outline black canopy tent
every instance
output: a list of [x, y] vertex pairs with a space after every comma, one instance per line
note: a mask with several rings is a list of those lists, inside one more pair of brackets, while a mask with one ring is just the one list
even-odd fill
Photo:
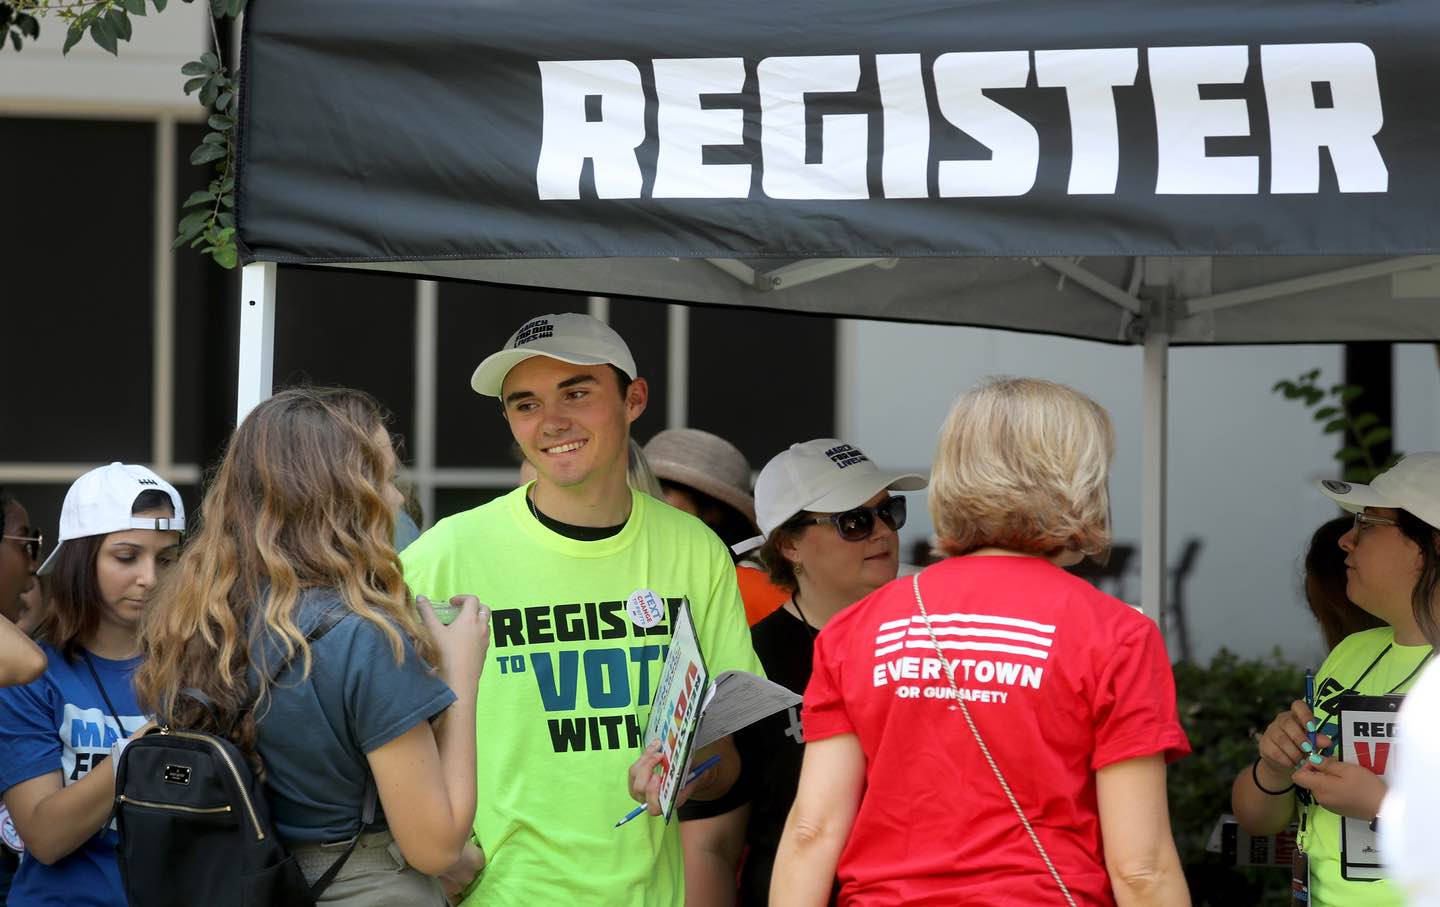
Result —
[[243, 254], [240, 415], [270, 392], [276, 263], [296, 263], [670, 300], [1032, 330], [1146, 347], [1142, 603], [1153, 617], [1164, 607], [1165, 354], [1170, 344], [1440, 339], [1439, 98], [1434, 90], [1440, 10], [1431, 0], [1093, 0], [1026, 0], [698, 3], [417, 0], [399, 7], [370, 0], [251, 1], [244, 25], [237, 218]]

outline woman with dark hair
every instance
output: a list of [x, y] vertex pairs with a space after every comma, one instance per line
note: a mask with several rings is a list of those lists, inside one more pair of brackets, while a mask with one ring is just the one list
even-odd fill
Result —
[[[30, 528], [28, 514], [18, 501], [0, 485], [0, 687], [29, 683], [41, 675], [47, 666], [44, 653], [15, 625], [23, 608], [22, 596], [35, 587], [34, 571], [36, 567], [41, 540], [39, 534]], [[8, 859], [6, 851], [0, 846], [0, 859]]]
[[1349, 695], [1406, 694], [1434, 653], [1429, 639], [1436, 638], [1436, 585], [1440, 578], [1440, 554], [1435, 523], [1440, 522], [1440, 454], [1417, 454], [1406, 458], [1367, 485], [1326, 480], [1320, 490], [1352, 514], [1350, 528], [1338, 540], [1346, 569], [1346, 594], [1351, 601], [1383, 622], [1381, 626], [1349, 635], [1331, 652], [1316, 675], [1314, 712], [1301, 700], [1279, 714], [1260, 738], [1256, 762], [1239, 774], [1232, 785], [1232, 807], [1242, 827], [1252, 834], [1274, 834], [1299, 816], [1301, 828], [1297, 844], [1308, 855], [1309, 902], [1320, 907], [1387, 907], [1404, 903], [1400, 893], [1385, 878], [1372, 881], [1351, 879], [1344, 865], [1342, 826], [1345, 817], [1376, 823], [1387, 788], [1385, 779], [1360, 763], [1336, 759], [1339, 701]]
[[1318, 527], [1312, 536], [1304, 561], [1304, 592], [1307, 603], [1320, 628], [1328, 650], [1333, 650], [1346, 636], [1385, 625], [1382, 620], [1357, 606], [1346, 594], [1347, 578], [1346, 554], [1339, 545], [1341, 537], [1354, 527], [1353, 517], [1345, 516], [1330, 520]]
[[28, 852], [14, 879], [7, 903], [13, 907], [62, 904], [77, 907], [122, 907], [126, 902], [115, 858], [116, 836], [109, 823], [114, 797], [114, 777], [108, 760], [148, 723], [132, 689], [132, 677], [140, 661], [139, 625], [160, 574], [173, 559], [186, 518], [178, 491], [145, 467], [113, 463], [80, 476], [66, 494], [61, 515], [59, 544], [39, 569], [50, 578], [51, 609], [37, 632], [49, 664], [41, 678], [25, 686], [0, 690], [0, 792]]
[[[351, 906], [445, 904], [437, 876], [457, 863], [467, 849], [475, 806], [475, 696], [488, 639], [487, 614], [473, 596], [456, 596], [453, 623], [444, 627], [429, 604], [411, 599], [394, 546], [394, 523], [403, 499], [395, 484], [397, 462], [379, 405], [365, 393], [348, 389], [290, 388], [259, 404], [236, 429], [203, 503], [204, 521], [159, 591], [142, 627], [147, 659], [136, 677], [137, 698], [164, 723], [225, 734], [263, 768], [274, 827], [312, 886], [354, 841], [354, 847], [318, 902]], [[371, 791], [378, 791], [379, 808], [370, 826], [362, 820]], [[320, 622], [338, 614], [331, 628], [312, 642], [306, 637]]]

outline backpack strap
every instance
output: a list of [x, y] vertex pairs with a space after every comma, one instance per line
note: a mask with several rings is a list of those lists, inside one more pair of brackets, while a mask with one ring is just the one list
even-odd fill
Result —
[[360, 836], [373, 824], [378, 800], [378, 790], [373, 776], [367, 768], [366, 783], [362, 813], [362, 827], [349, 842], [345, 850], [337, 858], [321, 877], [317, 879], [310, 889], [311, 897], [317, 901], [323, 893], [334, 880], [356, 848]]

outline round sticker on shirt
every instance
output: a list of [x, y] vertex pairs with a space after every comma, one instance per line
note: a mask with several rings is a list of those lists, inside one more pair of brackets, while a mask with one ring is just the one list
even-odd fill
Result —
[[627, 609], [632, 622], [643, 628], [649, 628], [657, 625], [661, 620], [664, 614], [664, 603], [654, 592], [648, 589], [640, 589], [633, 593], [627, 600]]
[[25, 853], [25, 844], [19, 835], [7, 808], [0, 803], [0, 842], [16, 853]]

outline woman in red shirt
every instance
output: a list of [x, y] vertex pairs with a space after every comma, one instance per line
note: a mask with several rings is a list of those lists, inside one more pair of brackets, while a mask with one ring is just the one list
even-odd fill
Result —
[[1114, 433], [1104, 409], [1073, 389], [1034, 379], [1005, 379], [979, 387], [956, 402], [942, 430], [931, 481], [930, 510], [947, 559], [918, 575], [891, 582], [831, 619], [818, 638], [802, 718], [807, 743], [798, 796], [788, 818], [773, 876], [771, 905], [823, 905], [838, 874], [841, 905], [1130, 905], [1184, 907], [1190, 903], [1169, 825], [1164, 765], [1189, 751], [1176, 711], [1172, 673], [1161, 636], [1150, 619], [1061, 569], [1110, 546], [1108, 472]]

